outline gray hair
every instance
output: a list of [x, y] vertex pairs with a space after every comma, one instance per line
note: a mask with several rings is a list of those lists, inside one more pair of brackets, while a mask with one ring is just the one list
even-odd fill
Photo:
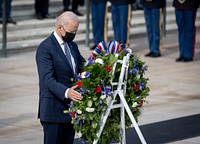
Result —
[[57, 17], [56, 22], [56, 26], [63, 25], [65, 25], [70, 22], [79, 23], [78, 16], [72, 12], [70, 11], [68, 11], [61, 14], [61, 15]]

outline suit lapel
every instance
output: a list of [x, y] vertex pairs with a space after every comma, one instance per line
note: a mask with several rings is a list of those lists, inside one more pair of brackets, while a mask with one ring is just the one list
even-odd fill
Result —
[[52, 38], [54, 45], [55, 43], [54, 49], [55, 47], [56, 51], [60, 57], [65, 63], [66, 61], [66, 59], [65, 54], [64, 54], [60, 45], [53, 34], [52, 33]]
[[59, 56], [62, 60], [66, 66], [67, 67], [69, 67], [70, 68], [72, 73], [73, 73], [73, 70], [70, 65], [66, 57], [66, 56], [63, 51], [60, 45], [53, 34], [52, 33], [52, 38], [54, 42], [56, 50], [56, 52], [57, 52]]

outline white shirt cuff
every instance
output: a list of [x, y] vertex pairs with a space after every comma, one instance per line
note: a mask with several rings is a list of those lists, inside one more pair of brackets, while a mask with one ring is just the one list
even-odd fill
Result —
[[68, 94], [69, 88], [68, 88], [65, 93], [65, 98], [68, 99]]

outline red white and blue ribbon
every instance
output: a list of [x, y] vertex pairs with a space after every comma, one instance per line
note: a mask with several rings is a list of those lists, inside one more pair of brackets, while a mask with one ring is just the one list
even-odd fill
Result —
[[120, 43], [116, 41], [110, 41], [109, 45], [108, 46], [108, 50], [111, 54], [116, 53], [120, 52], [119, 51], [119, 49]]
[[99, 43], [96, 47], [92, 53], [94, 55], [98, 55], [102, 53], [102, 52], [106, 52], [107, 50], [107, 48], [104, 41], [103, 41]]

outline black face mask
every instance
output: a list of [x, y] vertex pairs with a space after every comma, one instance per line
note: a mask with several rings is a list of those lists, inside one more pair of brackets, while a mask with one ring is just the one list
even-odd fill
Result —
[[62, 38], [64, 42], [70, 42], [74, 40], [72, 39], [74, 39], [76, 34], [74, 33], [66, 32], [64, 37], [63, 35]]

